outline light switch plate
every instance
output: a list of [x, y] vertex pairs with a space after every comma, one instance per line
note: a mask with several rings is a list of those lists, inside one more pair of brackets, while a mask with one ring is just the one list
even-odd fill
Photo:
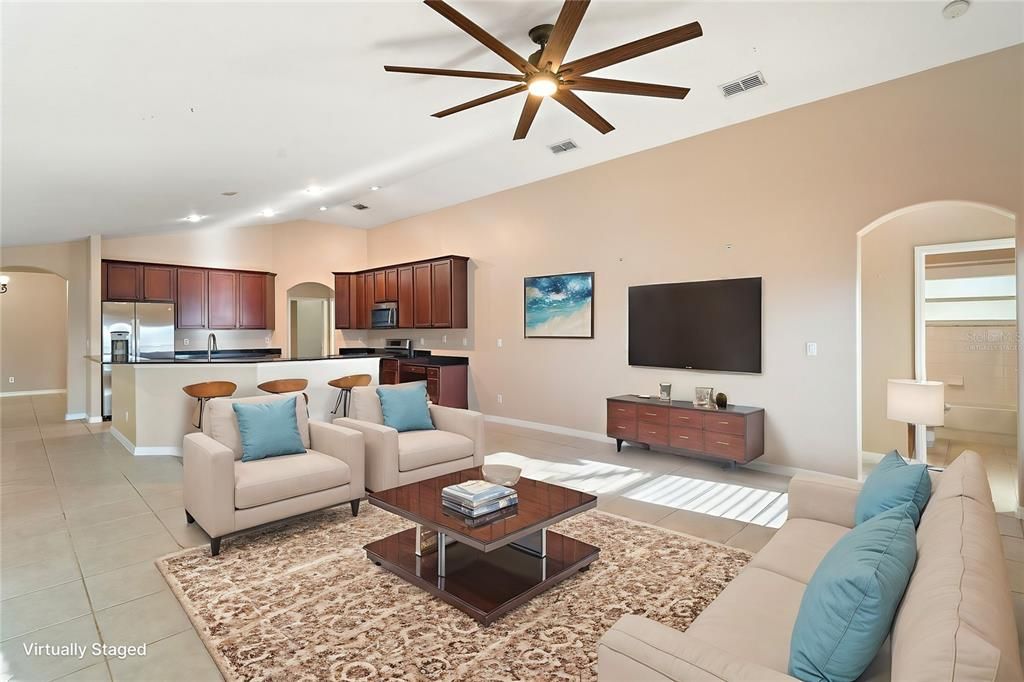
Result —
[[501, 338], [498, 338], [497, 341], [497, 346], [498, 348], [502, 348], [503, 346], [503, 342]]
[[807, 342], [806, 347], [806, 356], [811, 357], [817, 356], [817, 346], [816, 342]]

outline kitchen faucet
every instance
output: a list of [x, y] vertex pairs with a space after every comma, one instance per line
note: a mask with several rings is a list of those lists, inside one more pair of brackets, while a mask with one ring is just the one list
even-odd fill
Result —
[[208, 362], [212, 361], [212, 352], [217, 351], [218, 349], [217, 342], [215, 333], [208, 333], [207, 348], [207, 358]]

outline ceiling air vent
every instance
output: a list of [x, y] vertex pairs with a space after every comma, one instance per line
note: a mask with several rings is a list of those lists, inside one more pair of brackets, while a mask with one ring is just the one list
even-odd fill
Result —
[[353, 208], [360, 211], [369, 209], [370, 207], [364, 204], [360, 203], [356, 203], [352, 205], [352, 209]]
[[766, 83], [760, 71], [754, 73], [720, 86], [723, 93], [726, 98], [767, 84]]
[[569, 139], [549, 146], [550, 151], [554, 154], [558, 154], [574, 150], [578, 148], [577, 144], [573, 140]]

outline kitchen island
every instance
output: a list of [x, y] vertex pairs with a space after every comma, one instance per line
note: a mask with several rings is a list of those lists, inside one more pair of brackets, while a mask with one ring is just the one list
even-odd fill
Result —
[[336, 403], [338, 391], [327, 384], [329, 380], [352, 374], [370, 374], [374, 385], [379, 382], [380, 355], [354, 357], [329, 356], [320, 358], [290, 359], [277, 357], [227, 358], [150, 359], [124, 363], [111, 363], [93, 355], [90, 360], [110, 366], [112, 371], [112, 392], [111, 433], [134, 455], [180, 455], [184, 434], [197, 431], [191, 421], [196, 402], [182, 391], [184, 386], [205, 381], [230, 381], [237, 385], [235, 397], [267, 395], [257, 388], [258, 384], [274, 379], [303, 378], [308, 380], [309, 413], [312, 420], [329, 421], [335, 417], [329, 413]]

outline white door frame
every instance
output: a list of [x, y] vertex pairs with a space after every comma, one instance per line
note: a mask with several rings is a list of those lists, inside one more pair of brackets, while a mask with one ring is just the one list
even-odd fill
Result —
[[[915, 314], [914, 332], [915, 346], [915, 378], [919, 381], [927, 380], [926, 363], [926, 327], [924, 313], [924, 302], [926, 270], [926, 257], [930, 255], [1016, 248], [1016, 239], [1008, 238], [941, 244], [916, 246], [914, 258], [915, 278], [915, 300], [914, 304]], [[926, 427], [915, 426], [915, 459], [924, 462], [926, 458]]]

